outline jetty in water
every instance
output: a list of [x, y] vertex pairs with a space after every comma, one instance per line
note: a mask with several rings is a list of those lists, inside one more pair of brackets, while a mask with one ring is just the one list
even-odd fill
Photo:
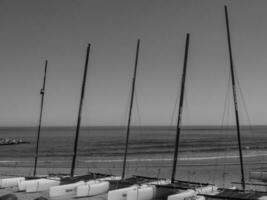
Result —
[[16, 145], [21, 144], [30, 143], [30, 142], [22, 140], [23, 139], [19, 139], [5, 138], [0, 138], [0, 145]]

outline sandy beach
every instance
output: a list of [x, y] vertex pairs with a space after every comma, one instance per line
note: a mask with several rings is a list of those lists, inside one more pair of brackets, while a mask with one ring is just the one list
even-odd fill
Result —
[[[238, 158], [230, 158], [228, 159], [212, 159], [180, 160], [177, 169], [177, 179], [189, 181], [193, 181], [214, 184], [220, 187], [231, 187], [233, 186], [232, 182], [240, 182], [240, 167]], [[128, 162], [127, 172], [127, 176], [134, 175], [139, 175], [163, 178], [169, 178], [171, 173], [171, 162], [167, 159], [160, 161], [156, 161]], [[116, 175], [120, 175], [121, 171], [121, 163], [115, 163], [105, 162], [101, 163], [97, 162], [92, 164], [93, 168], [89, 169], [93, 172], [110, 173]], [[15, 194], [20, 200], [30, 200], [42, 196], [49, 199], [48, 191], [34, 193], [16, 192], [17, 188], [10, 188], [6, 189], [1, 189], [0, 194], [3, 195], [9, 193]], [[245, 168], [246, 180], [250, 182], [249, 177], [249, 171], [253, 169], [265, 167], [264, 159], [259, 163], [260, 157], [245, 157]], [[29, 174], [32, 168], [24, 167], [17, 167], [16, 169], [8, 167], [2, 167], [1, 170], [2, 174], [23, 174]], [[68, 173], [69, 168], [48, 168], [43, 167], [38, 169], [39, 174], [55, 173], [58, 172]], [[76, 174], [86, 174], [89, 170], [88, 168], [77, 168]], [[80, 199], [107, 199], [107, 194], [91, 197]], [[265, 187], [256, 186], [258, 190], [266, 191]], [[63, 199], [78, 199], [71, 197], [64, 197]], [[253, 185], [252, 187], [248, 187], [248, 189], [257, 189]]]

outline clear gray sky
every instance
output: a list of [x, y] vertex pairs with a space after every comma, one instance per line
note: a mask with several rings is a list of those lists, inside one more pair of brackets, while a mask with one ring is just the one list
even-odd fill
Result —
[[[225, 99], [229, 78], [229, 66], [223, 5], [228, 5], [231, 29], [234, 61], [249, 115], [252, 124], [267, 124], [267, 39], [267, 0], [236, 0], [232, 1], [220, 0], [59, 0], [0, 0], [0, 126], [35, 126], [38, 122], [40, 99], [39, 91], [42, 83], [44, 60], [48, 59], [47, 87], [44, 108], [44, 125], [53, 126], [64, 125], [71, 126], [76, 124], [83, 68], [87, 43], [92, 43], [92, 51], [90, 61], [83, 114], [83, 125], [122, 125], [126, 124], [129, 101], [130, 85], [133, 71], [134, 57], [137, 38], [141, 38], [140, 60], [138, 68], [136, 90], [137, 97], [134, 105], [133, 120], [134, 125], [167, 125], [174, 124], [177, 115], [172, 119], [176, 96], [179, 91], [184, 51], [185, 35], [187, 31], [191, 33], [183, 124], [188, 125], [212, 125], [221, 124]], [[247, 124], [244, 107], [240, 106], [241, 110], [241, 124]], [[232, 124], [234, 113], [231, 105], [227, 120]], [[232, 104], [231, 91], [228, 101]]]

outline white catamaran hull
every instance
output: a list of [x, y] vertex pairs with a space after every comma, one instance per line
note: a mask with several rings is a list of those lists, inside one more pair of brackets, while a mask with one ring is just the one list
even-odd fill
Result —
[[99, 194], [105, 193], [108, 191], [109, 187], [109, 182], [107, 183], [108, 180], [119, 180], [122, 178], [119, 176], [108, 176], [108, 177], [87, 181], [88, 182], [80, 181], [75, 183], [62, 185], [57, 186], [49, 188], [49, 195], [51, 198], [63, 196], [77, 196], [81, 197], [85, 195], [86, 196], [93, 196]]
[[127, 200], [127, 193], [132, 190], [134, 190], [138, 188], [138, 185], [134, 185], [132, 186], [120, 189], [114, 190], [108, 192], [108, 200]]
[[23, 180], [18, 182], [18, 189], [19, 191], [34, 192], [44, 191], [49, 189], [50, 187], [59, 185], [60, 184], [60, 180], [58, 178], [56, 179], [47, 179], [43, 178], [41, 179], [27, 180]]
[[155, 197], [156, 191], [156, 186], [154, 185], [144, 185], [140, 186], [140, 187], [133, 190], [127, 192], [127, 200], [151, 200]]
[[146, 184], [142, 184], [142, 185], [137, 187], [136, 189], [128, 191], [127, 194], [127, 200], [150, 200], [155, 199], [153, 198], [157, 196], [157, 190], [155, 185], [152, 184], [162, 185], [166, 185], [170, 183], [170, 180], [158, 180], [156, 181], [150, 182]]
[[[128, 197], [128, 195], [134, 195], [135, 192], [139, 192], [139, 190], [145, 193], [147, 193], [143, 195], [146, 196], [153, 196], [153, 192], [151, 192], [151, 189], [147, 189], [143, 190], [142, 189], [148, 187], [152, 187], [152, 184], [156, 184], [165, 185], [170, 183], [170, 181], [168, 180], [160, 180], [156, 181], [152, 181], [145, 184], [139, 185], [135, 185], [128, 187], [120, 189], [114, 190], [108, 192], [108, 200], [127, 200], [130, 198], [134, 198], [131, 196], [132, 197]], [[150, 194], [146, 194], [148, 193], [150, 193]]]
[[12, 178], [8, 178], [0, 179], [0, 188], [16, 187], [18, 186], [18, 181], [25, 180], [25, 177], [14, 177]]
[[73, 184], [60, 185], [52, 187], [49, 188], [49, 197], [52, 198], [64, 196], [74, 196], [76, 193], [77, 187], [81, 185], [83, 185], [86, 183], [83, 181], [78, 181], [80, 182], [72, 183]]
[[80, 197], [93, 196], [100, 194], [102, 194], [108, 192], [109, 188], [109, 184], [110, 185], [108, 181], [101, 181], [101, 182], [89, 184], [86, 183], [86, 184], [78, 186], [77, 189], [76, 197]]
[[191, 189], [184, 191], [180, 193], [172, 195], [169, 195], [167, 200], [183, 200], [185, 199], [196, 195], [196, 191]]
[[[219, 189], [215, 186], [209, 185], [205, 187], [201, 187], [194, 189], [196, 190], [190, 189], [189, 189], [183, 192], [177, 194], [171, 195], [168, 196], [168, 200], [184, 200], [185, 198], [189, 198], [195, 196], [197, 196], [199, 194], [204, 194], [217, 193], [217, 189]], [[201, 196], [197, 197], [201, 199]]]
[[99, 179], [87, 181], [85, 185], [81, 185], [77, 187], [77, 190], [76, 197], [80, 197], [93, 196], [101, 194], [108, 192], [108, 191], [110, 187], [110, 183], [107, 181], [112, 180], [121, 180], [121, 176], [110, 176], [112, 177], [107, 177]]

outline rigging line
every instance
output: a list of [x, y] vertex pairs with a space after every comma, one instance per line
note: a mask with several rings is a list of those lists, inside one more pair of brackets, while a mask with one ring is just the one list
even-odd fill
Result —
[[[229, 117], [229, 107], [230, 103], [229, 102], [230, 84], [230, 74], [229, 72], [229, 77], [227, 83], [224, 101], [223, 111], [221, 123], [220, 127], [218, 131], [219, 135], [219, 141], [218, 145], [219, 149], [222, 149], [223, 145], [223, 139], [222, 141], [223, 136], [224, 128], [223, 129], [225, 121], [227, 114]], [[215, 175], [213, 177], [213, 182], [215, 182], [215, 177], [218, 171], [219, 163], [219, 159], [216, 159], [215, 162]], [[224, 159], [226, 158], [226, 151], [222, 151]], [[223, 171], [224, 173], [225, 171], [225, 165], [222, 166], [224, 166]], [[220, 154], [220, 152], [217, 153]]]
[[138, 98], [137, 91], [135, 91], [135, 97], [134, 101], [136, 109], [137, 119], [138, 117], [138, 124], [139, 122], [138, 126], [138, 130], [142, 133], [144, 133], [144, 129], [143, 127], [142, 120], [140, 112], [140, 108], [138, 102]]
[[[192, 126], [192, 123], [190, 123], [192, 118], [190, 117], [192, 116], [190, 110], [188, 94], [190, 94], [190, 90], [192, 83], [191, 75], [190, 70], [192, 68], [188, 68], [187, 71], [188, 71], [186, 79], [187, 83], [185, 86], [184, 97], [184, 110], [186, 110], [182, 112], [186, 114], [182, 114], [186, 116], [187, 115], [188, 124], [191, 124]], [[184, 116], [181, 122], [185, 122], [185, 118]]]
[[140, 113], [140, 108], [138, 102], [138, 95], [136, 89], [135, 92], [135, 96], [134, 101], [137, 115], [138, 121], [139, 124], [136, 126], [136, 131], [140, 132], [138, 133], [135, 134], [139, 134], [143, 135], [145, 134], [145, 130], [142, 124], [142, 121]]
[[173, 108], [171, 114], [171, 118], [169, 126], [169, 132], [168, 137], [171, 138], [172, 138], [171, 135], [172, 137], [172, 133], [174, 130], [172, 128], [174, 125], [175, 127], [174, 122], [176, 115], [177, 112], [178, 114], [178, 105], [179, 97], [180, 87], [179, 83], [181, 82], [182, 78], [182, 74], [179, 76], [181, 77], [177, 84], [175, 84], [176, 86], [176, 95]]
[[[121, 119], [121, 137], [124, 137], [124, 135], [127, 130], [127, 126], [124, 124], [127, 124], [128, 110], [129, 106], [130, 108], [131, 91], [131, 85], [129, 85], [128, 95], [127, 95], [128, 97], [124, 107], [125, 108], [123, 114], [123, 119]], [[124, 153], [124, 147], [125, 143], [123, 138], [121, 141], [122, 142], [121, 145], [121, 154], [123, 157]], [[128, 150], [130, 145], [128, 143]]]
[[[188, 91], [187, 86], [184, 92], [184, 111], [185, 109], [184, 113], [187, 113], [185, 114], [189, 117], [187, 117], [188, 121], [188, 124], [190, 124], [190, 115], [191, 117], [190, 113], [189, 104], [187, 93], [188, 95], [187, 89]], [[181, 127], [182, 125], [183, 124], [185, 123], [182, 123], [183, 121], [184, 122], [185, 117], [183, 117], [182, 121], [181, 119]], [[188, 78], [190, 81], [189, 77], [188, 75]]]
[[171, 117], [170, 126], [172, 126], [174, 122], [174, 118], [176, 114], [178, 107], [179, 93], [179, 84], [175, 84], [177, 85], [177, 89], [176, 92], [177, 90], [176, 97], [174, 104], [174, 107], [172, 111]]
[[229, 71], [228, 84], [226, 90], [225, 98], [224, 103], [224, 108], [221, 124], [221, 131], [223, 131], [223, 129], [225, 117], [227, 115], [226, 111], [227, 113], [227, 109], [229, 106], [229, 98], [231, 83], [230, 85], [231, 79], [230, 81], [231, 77], [230, 73]]
[[131, 91], [131, 84], [129, 87], [127, 102], [125, 105], [124, 113], [123, 117], [124, 117], [122, 120], [122, 125], [123, 129], [122, 132], [123, 130], [122, 134], [125, 134], [126, 129], [127, 131], [127, 126], [124, 124], [127, 124], [128, 110], [129, 106], [130, 107]]
[[[251, 121], [247, 107], [246, 100], [245, 102], [244, 94], [242, 90], [240, 82], [238, 78], [238, 76], [236, 76], [237, 84], [239, 91], [241, 99], [242, 104], [244, 108], [245, 112], [248, 122], [249, 131], [251, 136], [254, 136], [255, 135], [252, 125]], [[259, 162], [262, 158], [264, 161], [265, 157], [263, 155], [261, 159], [261, 155], [258, 159], [259, 159]], [[257, 147], [255, 151], [259, 153], [260, 151], [259, 147], [258, 149]]]
[[[79, 152], [80, 150], [81, 155], [86, 156], [90, 158], [91, 157], [89, 152], [91, 152], [94, 144], [92, 142], [90, 146], [90, 142], [93, 140], [90, 140], [90, 132], [93, 133], [93, 124], [90, 125], [90, 116], [88, 116], [88, 112], [90, 115], [90, 110], [87, 103], [86, 103], [88, 99], [88, 96], [87, 97], [86, 93], [84, 97], [83, 110], [85, 110], [86, 111], [81, 113], [81, 118], [82, 116], [83, 120], [81, 120], [81, 124], [80, 125], [81, 127], [80, 139], [78, 140], [83, 141], [86, 139], [88, 145], [86, 145], [86, 148], [79, 148], [78, 147], [77, 152], [78, 150], [77, 155], [79, 155], [78, 151]], [[90, 171], [90, 167], [92, 167], [88, 165], [88, 171]], [[82, 166], [80, 161], [79, 159], [80, 167]], [[85, 85], [86, 89], [88, 87]], [[82, 141], [80, 145], [81, 147], [82, 143]], [[88, 83], [84, 83], [86, 84]], [[90, 93], [89, 91], [88, 93]]]
[[172, 110], [170, 124], [169, 123], [168, 139], [172, 138], [171, 139], [172, 142], [173, 138], [173, 134], [175, 134], [175, 130], [171, 128], [174, 126], [174, 120], [176, 113], [177, 111], [178, 113], [178, 105], [179, 95], [180, 85], [178, 84], [176, 84], [176, 97], [174, 103], [173, 109]]
[[[87, 96], [85, 93], [84, 98], [83, 109], [85, 111], [81, 113], [81, 117], [84, 119], [81, 121], [81, 127], [90, 127], [89, 123], [89, 119], [90, 117], [88, 115], [89, 112], [90, 114], [88, 106], [86, 102], [87, 102]], [[87, 125], [85, 124], [88, 123]], [[86, 85], [85, 86], [86, 88]]]
[[[173, 129], [174, 125], [174, 120], [176, 113], [177, 111], [178, 113], [178, 107], [179, 91], [179, 84], [176, 84], [176, 95], [173, 107], [171, 114], [171, 118], [170, 122], [166, 131], [167, 131], [167, 136], [165, 137], [169, 140], [167, 141], [171, 141], [173, 140], [173, 136], [175, 133], [175, 129]], [[169, 151], [175, 147], [171, 145], [173, 144], [169, 144], [172, 146], [167, 148], [169, 148]], [[171, 160], [170, 162], [172, 162]]]
[[[230, 111], [230, 98], [231, 79], [231, 75], [229, 70], [228, 82], [226, 90], [224, 106], [223, 118], [221, 123], [220, 138], [220, 146], [222, 147], [224, 143], [222, 140], [224, 131], [224, 123], [228, 124], [229, 122], [228, 123], [223, 120], [225, 120], [229, 119]], [[223, 180], [225, 177], [226, 166], [224, 163], [223, 166]], [[227, 153], [225, 149], [223, 152], [224, 161], [222, 162], [225, 163], [226, 157], [226, 155]]]
[[[230, 92], [231, 94], [230, 87], [232, 86], [229, 86], [228, 93], [227, 109], [226, 116], [227, 116], [226, 119], [227, 121], [225, 123], [227, 127], [225, 128], [227, 129], [222, 128], [222, 131], [226, 130], [224, 131], [228, 132], [226, 131], [232, 131], [232, 129], [230, 126], [229, 128], [231, 121], [230, 117], [232, 117], [232, 112], [230, 111], [234, 108], [230, 108], [232, 107], [232, 102], [230, 96]], [[226, 170], [226, 169], [228, 166], [227, 161], [226, 163], [227, 158], [227, 154], [229, 154], [227, 150], [228, 146], [228, 139], [226, 138], [224, 142], [224, 146], [227, 148], [223, 151], [224, 160], [223, 158], [223, 179], [227, 181], [226, 176], [228, 174]], [[229, 77], [229, 79], [229, 84], [231, 81]], [[231, 150], [231, 145], [230, 147], [230, 152]], [[232, 145], [232, 143], [229, 144]], [[235, 146], [235, 143], [234, 144]]]
[[241, 99], [242, 104], [243, 104], [247, 119], [249, 124], [249, 129], [250, 127], [251, 131], [253, 130], [252, 127], [251, 118], [250, 120], [249, 114], [245, 100], [243, 92], [241, 88], [240, 82], [239, 81], [238, 76], [236, 76], [237, 84], [239, 91]]
[[241, 134], [239, 121], [238, 106], [236, 91], [235, 80], [234, 68], [234, 64], [232, 54], [231, 39], [230, 34], [230, 30], [229, 23], [227, 6], [225, 4], [224, 8], [225, 14], [225, 18], [227, 35], [227, 39], [229, 55], [229, 58], [231, 73], [232, 88], [233, 94], [233, 101], [235, 109], [235, 118], [237, 135], [239, 151], [239, 155], [240, 159], [239, 158], [240, 164], [241, 179], [242, 185], [242, 189], [245, 190], [245, 180], [244, 169], [243, 160], [242, 149]]

